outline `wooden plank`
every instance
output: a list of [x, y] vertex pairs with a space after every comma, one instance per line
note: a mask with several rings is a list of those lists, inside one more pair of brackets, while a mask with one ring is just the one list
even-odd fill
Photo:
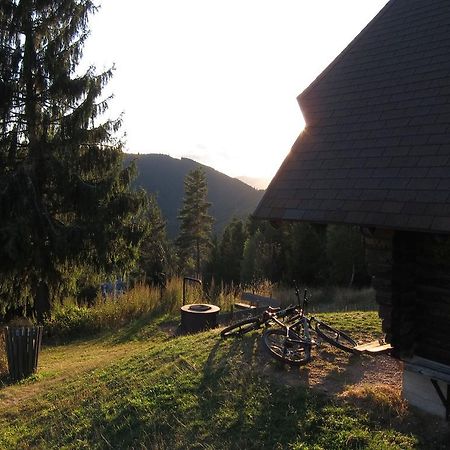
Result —
[[33, 368], [34, 366], [34, 371], [36, 371], [38, 366], [38, 359], [40, 351], [42, 339], [43, 330], [43, 326], [38, 326], [37, 331], [37, 333], [35, 343], [36, 349], [35, 347], [34, 356], [34, 361]]
[[247, 303], [243, 303], [237, 302], [239, 303], [234, 303], [234, 307], [238, 308], [239, 309], [254, 309], [255, 307], [254, 305], [246, 304]]
[[34, 340], [35, 342], [36, 329], [34, 328], [28, 328], [28, 333], [27, 352], [27, 373], [34, 373], [34, 357], [35, 349]]
[[355, 347], [355, 350], [362, 353], [377, 354], [386, 353], [392, 349], [392, 345], [385, 343], [380, 343], [380, 341], [376, 340], [368, 343], [362, 344], [359, 345]]
[[435, 361], [443, 364], [450, 365], [450, 351], [446, 351], [445, 349], [438, 348], [437, 350], [435, 346], [427, 346], [419, 344], [415, 350], [415, 354], [421, 357], [434, 360]]
[[450, 384], [450, 373], [442, 370], [438, 370], [434, 368], [413, 363], [408, 362], [404, 362], [404, 369], [412, 372], [417, 373], [426, 377], [440, 381]]
[[24, 372], [24, 363], [23, 359], [24, 349], [24, 336], [23, 338], [24, 329], [22, 328], [18, 328], [17, 330], [16, 328], [16, 333], [17, 353], [18, 369], [18, 373], [19, 379], [23, 378]]
[[435, 295], [439, 297], [448, 298], [450, 295], [450, 289], [428, 285], [417, 285], [416, 287], [419, 292], [426, 295]]
[[9, 373], [12, 380], [13, 378], [13, 360], [14, 356], [13, 351], [12, 340], [11, 331], [9, 327], [5, 327], [5, 336], [7, 343], [7, 354]]
[[280, 302], [272, 297], [268, 297], [248, 292], [243, 292], [241, 296], [244, 301], [248, 302], [252, 305], [257, 306], [279, 306]]

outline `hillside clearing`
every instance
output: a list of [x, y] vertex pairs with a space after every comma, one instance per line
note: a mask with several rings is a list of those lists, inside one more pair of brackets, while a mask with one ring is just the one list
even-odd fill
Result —
[[[142, 321], [117, 333], [60, 346], [43, 348], [38, 375], [17, 385], [4, 387], [0, 392], [1, 409], [0, 414], [0, 448], [59, 448], [238, 449], [374, 448], [445, 448], [450, 437], [447, 425], [409, 410], [399, 396], [399, 370], [396, 362], [389, 359], [355, 358], [324, 345], [316, 350], [314, 362], [299, 369], [283, 368], [264, 353], [259, 335], [255, 333], [238, 340], [221, 341], [216, 330], [189, 336], [173, 336], [171, 323], [161, 319], [149, 324]], [[328, 320], [347, 324], [347, 330], [355, 332], [358, 323], [370, 330], [370, 338], [379, 334], [376, 312], [349, 312], [327, 315]], [[376, 385], [380, 366], [384, 375]]]

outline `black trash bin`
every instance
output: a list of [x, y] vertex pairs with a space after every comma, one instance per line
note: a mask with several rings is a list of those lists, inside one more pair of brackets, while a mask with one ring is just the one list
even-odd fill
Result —
[[38, 359], [42, 338], [43, 326], [7, 326], [5, 329], [5, 338], [9, 372], [10, 377], [12, 381], [18, 381], [36, 372], [38, 364]]

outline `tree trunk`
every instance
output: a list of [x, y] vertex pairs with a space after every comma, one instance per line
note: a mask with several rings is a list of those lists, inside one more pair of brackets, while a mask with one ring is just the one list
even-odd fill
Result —
[[50, 296], [49, 289], [47, 283], [43, 281], [39, 281], [35, 292], [34, 305], [34, 310], [38, 323], [42, 324], [45, 318], [50, 316], [51, 307], [50, 302]]
[[352, 271], [351, 276], [348, 287], [351, 288], [353, 286], [355, 275], [356, 270], [355, 269], [355, 265], [353, 262], [352, 267]]
[[197, 275], [196, 273], [197, 278], [200, 278], [200, 243], [198, 237], [196, 240], [196, 269]]

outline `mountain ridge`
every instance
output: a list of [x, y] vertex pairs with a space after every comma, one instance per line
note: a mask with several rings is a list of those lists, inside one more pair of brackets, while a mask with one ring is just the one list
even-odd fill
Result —
[[244, 218], [253, 213], [265, 190], [255, 189], [237, 178], [233, 178], [215, 169], [188, 158], [177, 159], [165, 154], [134, 154], [128, 153], [124, 155], [126, 164], [134, 161], [138, 170], [138, 175], [134, 183], [138, 187], [144, 188], [147, 192], [156, 194], [157, 200], [167, 224], [167, 230], [169, 237], [174, 238], [178, 233], [179, 228], [177, 216], [182, 205], [184, 194], [184, 179], [189, 172], [200, 166], [204, 170], [208, 184], [208, 201], [212, 203], [209, 213], [215, 220], [213, 231], [219, 235], [224, 228], [233, 218]]

